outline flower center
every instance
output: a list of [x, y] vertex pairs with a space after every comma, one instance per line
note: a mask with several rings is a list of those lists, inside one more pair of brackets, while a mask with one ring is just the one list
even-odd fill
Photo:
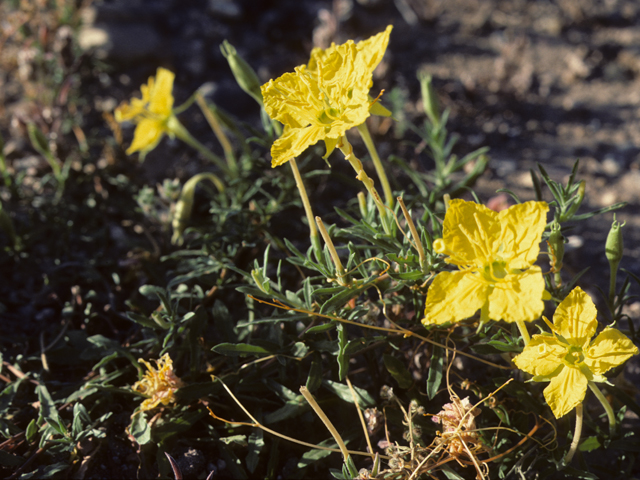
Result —
[[332, 123], [339, 118], [341, 113], [337, 108], [329, 107], [322, 111], [317, 117], [318, 121], [323, 124], [328, 125]]
[[507, 262], [501, 259], [497, 259], [499, 260], [495, 260], [489, 264], [485, 265], [483, 272], [484, 278], [491, 283], [498, 282], [507, 276], [509, 272], [507, 268]]
[[582, 347], [571, 346], [568, 350], [563, 360], [566, 365], [571, 366], [576, 366], [580, 363], [583, 362], [585, 357], [582, 351]]

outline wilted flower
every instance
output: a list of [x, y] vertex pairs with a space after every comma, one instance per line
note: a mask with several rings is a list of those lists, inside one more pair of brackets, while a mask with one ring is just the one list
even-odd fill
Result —
[[381, 60], [387, 47], [392, 26], [388, 26], [385, 31], [357, 44], [351, 40], [341, 45], [333, 45], [325, 50], [313, 49], [308, 65], [297, 66], [294, 73], [287, 73], [261, 87], [265, 109], [270, 117], [284, 124], [284, 133], [274, 143], [271, 150], [273, 168], [285, 163], [319, 141], [324, 140], [327, 147], [327, 154], [331, 153], [347, 130], [363, 123], [370, 114], [370, 110], [376, 103], [369, 100], [368, 92], [372, 85], [373, 71]]
[[479, 442], [479, 437], [476, 431], [476, 426], [475, 419], [481, 412], [480, 408], [474, 407], [470, 402], [468, 397], [461, 400], [456, 396], [452, 396], [452, 403], [445, 404], [442, 411], [432, 417], [432, 421], [442, 425], [443, 430], [440, 434], [443, 441], [447, 443], [449, 452], [453, 454], [466, 452], [463, 442], [467, 444], [474, 444]]
[[169, 70], [159, 67], [155, 77], [149, 77], [148, 84], [141, 86], [142, 99], [133, 98], [130, 103], [124, 102], [115, 110], [115, 118], [118, 122], [131, 121], [137, 124], [131, 146], [127, 150], [128, 155], [140, 150], [143, 155], [156, 147], [165, 133], [174, 136], [174, 123], [178, 123], [173, 113], [173, 101], [172, 88], [175, 75]]
[[595, 334], [597, 325], [597, 311], [591, 298], [577, 286], [559, 305], [553, 317], [553, 326], [547, 321], [552, 330], [552, 334], [536, 334], [520, 355], [516, 356], [513, 360], [517, 367], [534, 376], [533, 381], [550, 381], [543, 393], [546, 400], [556, 418], [560, 418], [572, 410], [583, 401], [589, 382], [607, 382], [603, 374], [610, 369], [623, 363], [632, 356], [638, 353], [638, 348], [618, 330], [606, 327], [591, 343], [591, 337]]
[[516, 205], [500, 212], [495, 212], [482, 205], [462, 200], [451, 200], [444, 220], [443, 238], [434, 241], [433, 247], [436, 252], [448, 255], [446, 262], [459, 267], [460, 271], [438, 273], [428, 291], [423, 324], [440, 324], [459, 321], [471, 317], [480, 309], [482, 324], [490, 319], [512, 322], [530, 321], [539, 317], [544, 307], [545, 284], [540, 267], [533, 265], [539, 253], [539, 245], [546, 223], [547, 204], [543, 202], [528, 202]]
[[164, 354], [156, 363], [158, 368], [154, 368], [149, 362], [139, 358], [140, 362], [144, 363], [148, 370], [141, 380], [137, 382], [133, 385], [132, 389], [148, 397], [141, 405], [141, 410], [144, 411], [154, 409], [160, 403], [167, 405], [175, 400], [174, 395], [175, 391], [183, 386], [182, 381], [174, 374], [172, 362], [169, 354]]

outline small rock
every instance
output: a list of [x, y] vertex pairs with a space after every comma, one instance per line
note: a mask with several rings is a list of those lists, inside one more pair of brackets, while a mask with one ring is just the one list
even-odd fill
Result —
[[161, 37], [152, 26], [143, 24], [104, 24], [81, 28], [78, 38], [78, 42], [83, 51], [92, 50], [97, 58], [110, 60], [123, 63], [132, 63], [137, 61], [160, 58], [163, 52]]
[[235, 20], [239, 19], [242, 15], [242, 10], [240, 6], [235, 1], [231, 0], [209, 0], [208, 7], [208, 11], [212, 16], [216, 17], [220, 17], [226, 19]]

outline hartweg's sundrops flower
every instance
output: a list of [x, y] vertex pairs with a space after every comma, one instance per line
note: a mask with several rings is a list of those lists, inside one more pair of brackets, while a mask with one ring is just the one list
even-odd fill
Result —
[[607, 382], [603, 374], [612, 368], [622, 364], [632, 356], [638, 353], [638, 349], [630, 339], [617, 330], [607, 327], [591, 342], [597, 326], [597, 310], [591, 298], [577, 286], [558, 306], [553, 318], [553, 326], [547, 321], [552, 330], [552, 334], [536, 334], [520, 355], [512, 359], [518, 368], [533, 375], [533, 381], [549, 381], [549, 385], [544, 389], [544, 396], [555, 417], [559, 418], [570, 412], [583, 401], [589, 382]]
[[[127, 149], [126, 153], [131, 154], [139, 151], [141, 161], [145, 158], [146, 154], [155, 148], [166, 133], [172, 138], [177, 137], [195, 149], [226, 173], [235, 174], [235, 161], [229, 161], [227, 165], [215, 154], [191, 135], [176, 117], [176, 111], [173, 107], [174, 99], [172, 92], [175, 75], [167, 69], [159, 67], [155, 77], [150, 77], [147, 84], [141, 86], [142, 99], [133, 98], [130, 103], [124, 102], [115, 110], [115, 119], [119, 122], [132, 122], [137, 124], [131, 146]], [[220, 138], [220, 132], [214, 132]], [[181, 111], [182, 106], [176, 110]], [[205, 116], [209, 113], [205, 111]]]
[[141, 86], [142, 99], [133, 98], [130, 103], [124, 102], [115, 110], [115, 118], [118, 122], [131, 121], [137, 124], [131, 146], [127, 150], [127, 155], [139, 151], [144, 155], [156, 147], [165, 133], [173, 137], [174, 133], [172, 123], [178, 122], [173, 113], [174, 99], [172, 93], [174, 79], [175, 75], [169, 70], [159, 67], [155, 77], [149, 77], [148, 84]]
[[148, 370], [141, 380], [137, 382], [133, 385], [132, 389], [148, 397], [141, 403], [141, 410], [145, 411], [153, 409], [161, 403], [165, 405], [175, 401], [174, 394], [176, 390], [184, 386], [183, 382], [174, 374], [172, 361], [169, 354], [164, 354], [156, 363], [158, 368], [154, 368], [149, 362], [139, 358], [140, 362], [144, 363]]
[[455, 198], [450, 202], [443, 224], [443, 238], [435, 241], [433, 247], [436, 252], [448, 255], [444, 262], [458, 266], [460, 271], [438, 273], [428, 291], [423, 324], [441, 324], [458, 321], [471, 317], [480, 309], [482, 324], [490, 319], [521, 323], [534, 320], [540, 316], [544, 308], [545, 284], [540, 267], [533, 265], [539, 253], [539, 244], [545, 228], [548, 205], [544, 202], [528, 202], [516, 205], [497, 213], [484, 206]]
[[295, 72], [285, 74], [261, 87], [265, 110], [271, 118], [279, 121], [285, 126], [282, 136], [274, 142], [271, 151], [273, 167], [284, 164], [321, 140], [326, 141], [327, 155], [332, 152], [347, 130], [363, 123], [377, 103], [369, 98], [373, 71], [384, 55], [392, 27], [388, 26], [385, 31], [357, 44], [351, 40], [341, 45], [333, 45], [325, 50], [313, 49], [309, 63], [295, 68]]

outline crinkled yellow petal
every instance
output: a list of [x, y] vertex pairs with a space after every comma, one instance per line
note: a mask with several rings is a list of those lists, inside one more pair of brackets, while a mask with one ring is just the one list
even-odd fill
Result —
[[280, 138], [274, 142], [271, 149], [272, 161], [272, 167], [276, 167], [285, 163], [299, 155], [310, 146], [315, 144], [320, 140], [324, 138], [325, 134], [323, 129], [313, 126], [309, 126], [304, 128], [287, 129]]
[[155, 81], [149, 83], [149, 111], [162, 117], [167, 117], [171, 115], [174, 99], [172, 93], [173, 84], [175, 76], [174, 73], [161, 67], [157, 71]]
[[515, 205], [498, 213], [498, 217], [502, 227], [502, 243], [504, 252], [513, 252], [508, 261], [510, 268], [523, 269], [528, 267], [534, 263], [538, 257], [541, 238], [547, 222], [546, 218], [549, 208], [546, 202], [537, 202], [532, 201]]
[[556, 418], [560, 418], [571, 411], [584, 400], [588, 384], [588, 378], [577, 368], [573, 368], [565, 366], [556, 376], [551, 379], [550, 383], [544, 390], [544, 397]]
[[479, 279], [478, 275], [468, 272], [462, 271], [458, 272], [442, 272], [437, 275], [429, 288], [425, 308], [425, 317], [421, 322], [426, 325], [461, 321], [474, 315], [486, 302], [489, 288], [487, 284]]
[[585, 351], [585, 358], [584, 362], [594, 374], [599, 375], [603, 374], [610, 369], [622, 364], [632, 356], [638, 354], [638, 349], [633, 342], [619, 331], [611, 328], [607, 328], [602, 331]]
[[485, 259], [493, 256], [492, 254], [498, 250], [498, 245], [494, 245], [500, 235], [500, 225], [497, 213], [482, 205], [458, 199], [450, 201], [445, 217], [443, 227], [443, 239], [447, 252], [451, 256], [445, 261], [459, 266], [472, 265], [483, 268]]
[[562, 365], [562, 359], [566, 353], [566, 348], [559, 343], [553, 335], [544, 335], [534, 335], [528, 345], [524, 347], [522, 353], [516, 356], [513, 361], [519, 369], [536, 376], [548, 377]]
[[145, 118], [139, 121], [134, 132], [134, 137], [131, 146], [127, 150], [127, 154], [131, 154], [137, 151], [147, 152], [155, 148], [160, 141], [165, 131], [163, 122], [155, 119]]
[[323, 106], [318, 88], [309, 78], [305, 78], [305, 67], [296, 67], [294, 74], [289, 72], [261, 86], [261, 90], [265, 109], [270, 118], [277, 120], [285, 125], [295, 128], [305, 127], [316, 121], [317, 115], [322, 111]]
[[146, 111], [146, 105], [142, 100], [133, 98], [130, 103], [124, 102], [118, 107], [116, 109], [114, 113], [115, 119], [118, 122], [122, 122], [135, 120], [139, 116], [143, 115]]
[[597, 311], [592, 299], [579, 287], [575, 287], [569, 294], [558, 306], [553, 317], [554, 326], [557, 330], [559, 334], [572, 344], [578, 346], [583, 347], [587, 346], [591, 338], [595, 333], [597, 325]]
[[[390, 25], [383, 31], [365, 40], [358, 42], [357, 47], [359, 51], [358, 58], [360, 60], [364, 63], [368, 71], [372, 74], [375, 69], [382, 59], [387, 48], [391, 31], [394, 26]], [[372, 85], [371, 79], [368, 88]]]
[[495, 283], [495, 286], [489, 297], [489, 318], [496, 321], [503, 320], [508, 322], [523, 321], [533, 321], [540, 317], [544, 309], [544, 303], [542, 299], [545, 289], [545, 284], [540, 267], [534, 266], [524, 272], [508, 275], [500, 281]]

